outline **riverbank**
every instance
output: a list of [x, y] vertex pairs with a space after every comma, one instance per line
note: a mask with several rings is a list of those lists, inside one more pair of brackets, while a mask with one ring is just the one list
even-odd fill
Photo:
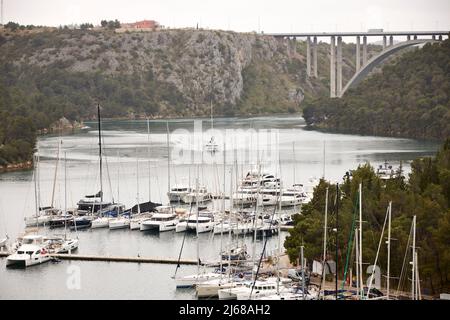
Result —
[[25, 162], [8, 164], [3, 166], [0, 166], [0, 174], [3, 173], [17, 171], [24, 170], [28, 170], [32, 168], [33, 166], [33, 162], [31, 161], [27, 161]]

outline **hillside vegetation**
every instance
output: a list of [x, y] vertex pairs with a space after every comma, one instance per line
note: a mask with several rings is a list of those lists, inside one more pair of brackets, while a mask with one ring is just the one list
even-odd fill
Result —
[[305, 120], [311, 128], [348, 133], [414, 138], [443, 140], [450, 136], [450, 39], [439, 43], [427, 44], [421, 49], [417, 49], [406, 53], [392, 63], [384, 65], [381, 71], [366, 79], [355, 88], [348, 91], [342, 99], [332, 99], [323, 97], [307, 102], [303, 112]]
[[[361, 165], [340, 185], [338, 253], [339, 279], [343, 279], [345, 270], [354, 266], [354, 227], [357, 223], [359, 211], [358, 194], [359, 184], [362, 183], [363, 189], [362, 211], [363, 217], [363, 263], [374, 263], [389, 201], [392, 201], [392, 238], [390, 267], [391, 277], [391, 289], [396, 290], [402, 269], [405, 252], [409, 252], [406, 268], [401, 281], [400, 290], [409, 291], [411, 269], [408, 263], [411, 259], [411, 249], [408, 242], [413, 215], [417, 216], [417, 240], [419, 268], [422, 292], [432, 294], [447, 292], [450, 288], [450, 254], [448, 249], [450, 242], [450, 139], [448, 139], [434, 158], [420, 158], [413, 161], [411, 165], [412, 171], [407, 182], [402, 177], [385, 182], [379, 179], [370, 164]], [[335, 201], [336, 187], [323, 179], [315, 189], [312, 202], [302, 207], [302, 215], [295, 216], [295, 228], [291, 230], [284, 245], [292, 262], [297, 260], [300, 250], [300, 246], [305, 245], [305, 254], [311, 264], [314, 259], [322, 262], [324, 214], [326, 188], [329, 188], [328, 228], [335, 228], [336, 218]], [[387, 257], [387, 247], [382, 243], [378, 261], [382, 274], [386, 275]], [[327, 242], [328, 258], [335, 260], [335, 235], [331, 233]], [[382, 238], [386, 240], [387, 228]], [[364, 274], [364, 282], [369, 275]], [[381, 285], [385, 285], [384, 279]]]
[[[23, 27], [9, 23], [9, 28], [0, 29], [0, 110], [5, 126], [0, 127], [1, 148], [0, 153], [0, 164], [21, 161], [30, 158], [34, 145], [34, 134], [8, 127], [25, 126], [32, 131], [47, 128], [58, 119], [65, 117], [71, 121], [79, 121], [95, 118], [97, 102], [101, 104], [104, 117], [177, 117], [209, 115], [211, 102], [216, 115], [251, 115], [275, 113], [300, 112], [303, 100], [329, 94], [329, 45], [322, 43], [318, 44], [319, 79], [308, 79], [306, 75], [306, 45], [303, 41], [283, 40], [253, 33], [241, 33], [205, 30], [170, 30], [136, 33], [116, 33], [112, 30], [78, 30]], [[344, 79], [348, 79], [354, 71], [353, 53], [354, 45], [347, 44], [343, 46], [344, 66]], [[372, 55], [381, 48], [371, 45], [368, 52]], [[17, 131], [25, 132], [18, 136]]]

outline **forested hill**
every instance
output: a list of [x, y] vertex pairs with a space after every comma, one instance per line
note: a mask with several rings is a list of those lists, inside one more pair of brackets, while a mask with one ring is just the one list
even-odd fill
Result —
[[[306, 45], [304, 41], [283, 40], [254, 33], [242, 33], [208, 30], [165, 30], [150, 32], [135, 32], [117, 33], [110, 29], [86, 30], [22, 27], [9, 23], [0, 29], [0, 114], [2, 122], [0, 128], [0, 165], [30, 159], [34, 145], [34, 130], [47, 128], [62, 116], [73, 122], [95, 118], [97, 102], [101, 103], [104, 117], [177, 117], [209, 115], [211, 102], [216, 115], [250, 115], [293, 112], [299, 112], [303, 101], [316, 96], [328, 95], [329, 89], [329, 45], [321, 42], [318, 47], [319, 79], [307, 78], [306, 73]], [[354, 72], [354, 44], [343, 44], [344, 63], [343, 76], [347, 81]], [[370, 45], [369, 57], [380, 50], [380, 46]], [[23, 127], [28, 127], [32, 131], [22, 131]]]
[[422, 48], [406, 53], [392, 63], [385, 65], [380, 72], [373, 75], [362, 82], [355, 88], [348, 91], [342, 99], [319, 98], [307, 104], [304, 109], [304, 117], [308, 125], [312, 128], [348, 133], [443, 140], [450, 136], [450, 39], [439, 43], [427, 44]]

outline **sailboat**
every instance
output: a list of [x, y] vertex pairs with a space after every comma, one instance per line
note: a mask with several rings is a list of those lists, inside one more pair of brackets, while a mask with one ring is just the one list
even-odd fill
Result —
[[[38, 235], [38, 228], [35, 235], [27, 235], [18, 239], [17, 248], [12, 254], [7, 257], [6, 262], [6, 267], [16, 266], [25, 268], [26, 267], [46, 262], [50, 260], [48, 244], [43, 235]], [[36, 218], [39, 214], [39, 204], [38, 195], [37, 178], [38, 174], [37, 157], [35, 154], [34, 182], [35, 204], [35, 210]]]
[[[216, 141], [214, 136], [211, 136], [210, 140], [205, 144], [205, 149], [207, 152], [214, 153], [218, 151], [219, 151], [219, 147]], [[212, 132], [214, 128], [213, 125], [213, 112], [212, 99], [210, 103], [211, 117], [211, 130]]]
[[[82, 199], [77, 203], [79, 211], [86, 211], [92, 213], [97, 213], [98, 211], [108, 207], [112, 204], [108, 201], [104, 201], [103, 196], [103, 181], [102, 172], [103, 168], [102, 159], [102, 147], [101, 124], [101, 120], [100, 107], [99, 103], [97, 107], [98, 119], [98, 130], [99, 152], [99, 159], [100, 181], [100, 191], [93, 195], [86, 195], [84, 199]], [[84, 220], [80, 220], [80, 225], [84, 225]]]
[[[70, 253], [78, 248], [79, 244], [79, 240], [77, 236], [77, 238], [67, 238], [67, 224], [65, 224], [64, 232], [64, 237], [59, 237], [45, 238], [47, 239], [50, 252], [55, 253]], [[65, 182], [64, 191], [64, 212], [67, 212], [67, 164], [66, 155], [65, 153], [64, 162], [64, 167], [65, 173], [64, 178]], [[76, 227], [74, 231], [77, 231]]]

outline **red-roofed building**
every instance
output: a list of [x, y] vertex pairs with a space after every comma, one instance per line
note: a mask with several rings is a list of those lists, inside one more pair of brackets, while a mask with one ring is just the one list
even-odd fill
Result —
[[123, 23], [121, 24], [121, 28], [126, 29], [134, 29], [151, 30], [155, 30], [159, 27], [159, 23], [157, 21], [151, 20], [144, 20], [140, 21], [132, 23]]

